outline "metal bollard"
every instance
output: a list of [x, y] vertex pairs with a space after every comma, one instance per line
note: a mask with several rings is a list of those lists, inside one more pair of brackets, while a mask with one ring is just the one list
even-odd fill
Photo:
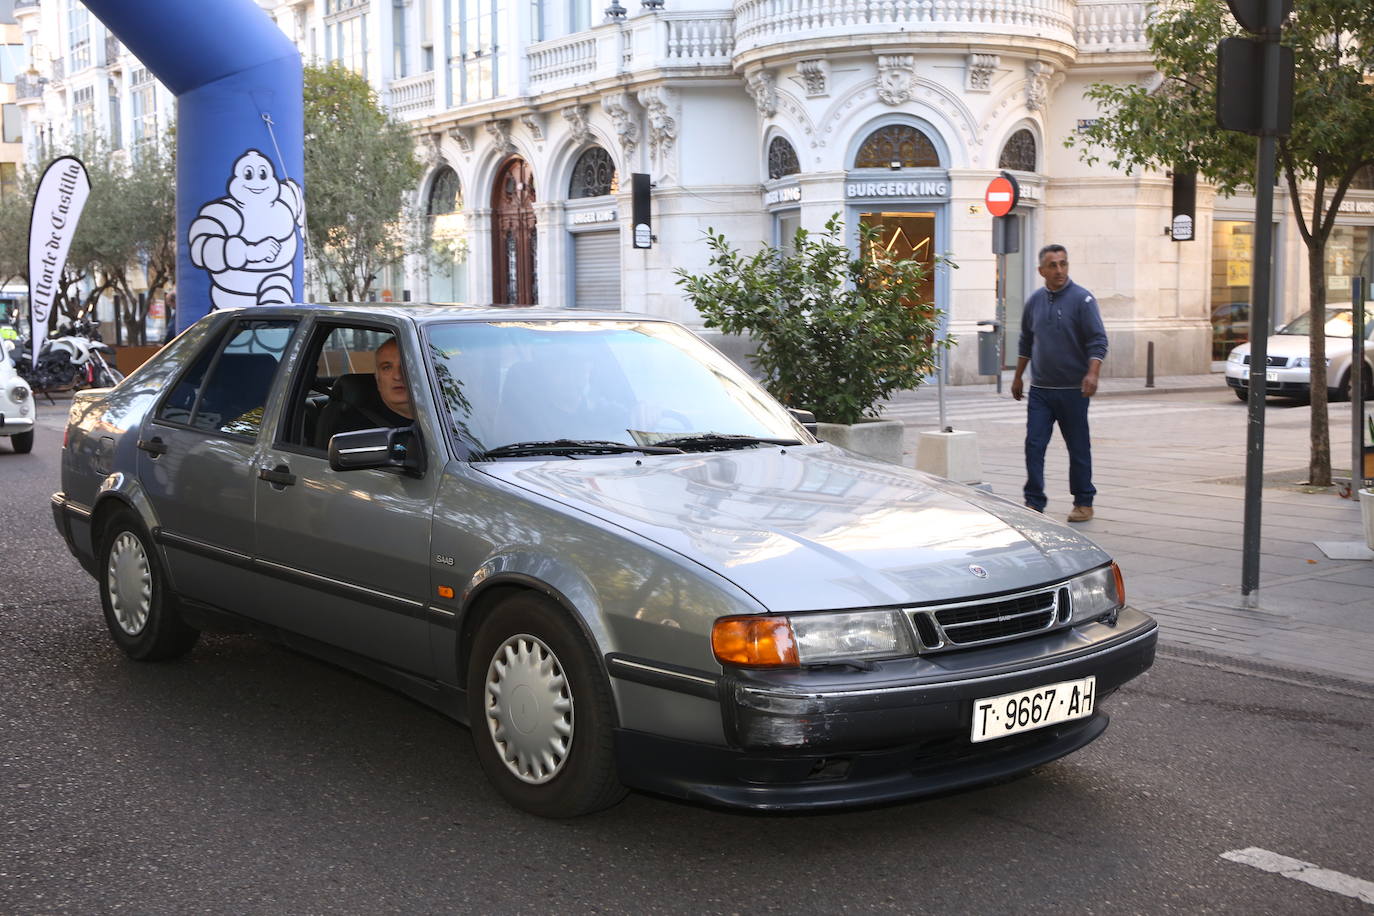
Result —
[[1146, 381], [1145, 388], [1154, 388], [1154, 341], [1149, 341], [1147, 346]]

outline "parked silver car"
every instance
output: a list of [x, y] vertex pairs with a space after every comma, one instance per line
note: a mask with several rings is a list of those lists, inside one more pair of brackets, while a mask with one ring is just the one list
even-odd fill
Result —
[[[1295, 398], [1310, 398], [1310, 340], [1311, 314], [1309, 310], [1283, 326], [1267, 339], [1266, 370], [1266, 394]], [[1328, 397], [1331, 401], [1350, 400], [1351, 382], [1357, 373], [1352, 371], [1353, 356], [1352, 339], [1354, 316], [1352, 308], [1346, 307], [1326, 307], [1324, 327]], [[1250, 344], [1246, 343], [1234, 348], [1229, 354], [1225, 368], [1226, 381], [1240, 400], [1247, 400], [1251, 375]], [[1367, 320], [1364, 335], [1364, 359], [1357, 376], [1362, 379], [1364, 398], [1374, 400], [1374, 320]]]
[[97, 580], [112, 638], [133, 659], [170, 659], [189, 651], [202, 628], [243, 625], [389, 684], [469, 724], [483, 770], [510, 803], [545, 816], [571, 816], [613, 804], [629, 786], [736, 807], [815, 808], [897, 799], [979, 783], [1029, 769], [1087, 745], [1107, 727], [1102, 700], [1153, 663], [1157, 625], [1126, 603], [1120, 570], [1085, 537], [1013, 502], [817, 442], [800, 421], [728, 360], [678, 324], [647, 317], [545, 310], [378, 306], [272, 307], [216, 312], [189, 329], [116, 388], [74, 396], [53, 517], [75, 556]]
[[0, 436], [8, 437], [14, 452], [27, 453], [33, 449], [36, 410], [31, 388], [27, 381], [19, 375], [12, 361], [15, 351], [10, 340], [0, 340]]

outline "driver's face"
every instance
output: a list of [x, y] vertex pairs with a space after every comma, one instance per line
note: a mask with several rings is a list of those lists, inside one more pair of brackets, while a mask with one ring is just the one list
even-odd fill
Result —
[[413, 409], [404, 367], [399, 354], [399, 349], [394, 340], [385, 343], [376, 350], [376, 366], [375, 377], [380, 397], [387, 407], [403, 417], [413, 419]]

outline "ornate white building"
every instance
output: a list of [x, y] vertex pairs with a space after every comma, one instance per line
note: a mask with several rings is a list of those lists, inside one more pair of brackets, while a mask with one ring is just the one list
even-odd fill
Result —
[[[722, 9], [718, 0], [648, 0], [631, 9], [579, 0], [258, 0], [310, 61], [338, 61], [365, 74], [397, 116], [411, 124], [428, 167], [417, 193], [432, 241], [427, 254], [384, 278], [383, 298], [625, 308], [701, 324], [675, 284], [675, 269], [702, 270], [708, 262], [703, 230], [714, 227], [738, 245], [784, 244], [798, 226], [818, 230], [834, 212], [844, 216], [853, 243], [860, 220], [881, 226], [890, 245], [923, 257], [945, 255], [959, 268], [936, 270], [931, 292], [961, 343], [950, 360], [952, 381], [976, 381], [976, 322], [995, 316], [995, 262], [983, 190], [1004, 169], [1019, 178], [1020, 253], [1007, 257], [1011, 363], [1021, 302], [1037, 283], [1034, 252], [1049, 241], [1068, 246], [1073, 279], [1097, 293], [1111, 340], [1108, 374], [1141, 376], [1151, 341], [1158, 374], [1204, 372], [1242, 330], [1228, 321], [1249, 296], [1253, 201], [1198, 194], [1195, 242], [1171, 240], [1171, 182], [1165, 173], [1130, 176], [1086, 163], [1063, 142], [1098, 113], [1083, 92], [1093, 81], [1157, 81], [1143, 34], [1149, 3], [1135, 0], [740, 0]], [[133, 136], [138, 67], [89, 19], [90, 53], [76, 69], [81, 19], [78, 0], [14, 0], [25, 39], [48, 44], [44, 85], [24, 127], [26, 142], [43, 135], [45, 119], [68, 122], [91, 110], [85, 86], [112, 107], [104, 117]], [[1332, 241], [1331, 294], [1338, 302], [1353, 273], [1370, 273], [1374, 191], [1352, 191]], [[1277, 202], [1276, 314], [1289, 318], [1306, 307], [1305, 252], [1284, 199]], [[648, 249], [631, 245], [631, 173], [650, 175], [653, 243]]]

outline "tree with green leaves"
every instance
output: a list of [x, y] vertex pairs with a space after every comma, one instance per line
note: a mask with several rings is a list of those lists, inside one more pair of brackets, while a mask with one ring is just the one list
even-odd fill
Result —
[[336, 63], [325, 67], [305, 67], [304, 86], [306, 209], [309, 255], [326, 298], [332, 301], [352, 301], [366, 298], [379, 273], [417, 247], [407, 230], [407, 196], [413, 193], [424, 169], [415, 155], [414, 139], [407, 128], [387, 115], [366, 79]]
[[764, 386], [785, 405], [812, 411], [820, 421], [849, 425], [879, 414], [879, 401], [900, 390], [916, 389], [937, 367], [937, 353], [953, 340], [938, 338], [939, 310], [921, 297], [928, 270], [921, 261], [889, 257], [877, 227], [859, 224], [859, 256], [844, 243], [841, 216], [834, 214], [819, 234], [798, 229], [790, 251], [766, 246], [750, 257], [739, 252], [722, 235], [708, 228], [709, 271], [698, 276], [678, 268], [678, 282], [707, 325], [728, 334], [749, 334], [757, 348], [753, 358], [764, 374]]
[[[1374, 88], [1367, 79], [1374, 70], [1374, 13], [1368, 0], [1304, 0], [1283, 28], [1282, 42], [1293, 49], [1296, 69], [1292, 134], [1278, 140], [1278, 162], [1308, 256], [1310, 309], [1322, 316], [1326, 303], [1326, 245], [1345, 194], [1360, 171], [1374, 164]], [[1224, 38], [1242, 33], [1223, 0], [1168, 0], [1157, 7], [1146, 32], [1163, 82], [1153, 90], [1136, 84], [1094, 84], [1086, 94], [1099, 103], [1103, 116], [1065, 145], [1079, 145], [1083, 159], [1096, 163], [1106, 150], [1108, 165], [1128, 172], [1149, 168], [1194, 171], [1226, 196], [1255, 181], [1256, 138], [1219, 129], [1216, 124], [1216, 45]], [[1311, 322], [1311, 430], [1310, 483], [1321, 487], [1331, 484], [1324, 321]]]

